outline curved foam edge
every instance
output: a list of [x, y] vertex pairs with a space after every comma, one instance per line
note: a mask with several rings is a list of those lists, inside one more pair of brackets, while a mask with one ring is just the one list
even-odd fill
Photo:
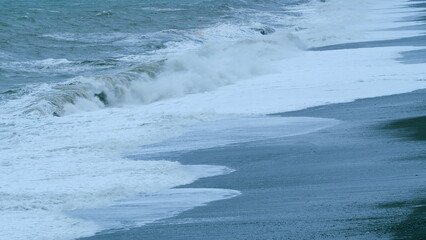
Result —
[[318, 131], [339, 124], [339, 120], [323, 118], [301, 117], [258, 116], [251, 116], [253, 117], [233, 118], [215, 121], [201, 123], [188, 127], [188, 130], [181, 136], [168, 139], [158, 143], [143, 146], [137, 153], [133, 153], [132, 158], [143, 159], [148, 158], [161, 159], [163, 153], [171, 152], [190, 151], [234, 144], [284, 137], [302, 135]]
[[232, 198], [241, 195], [239, 191], [227, 189], [193, 188], [178, 188], [174, 189], [169, 189], [150, 194], [145, 194], [119, 201], [115, 205], [105, 208], [96, 208], [73, 211], [68, 213], [72, 216], [80, 218], [84, 220], [94, 222], [100, 226], [103, 230], [116, 231], [129, 228], [141, 226], [155, 221], [161, 219], [169, 218], [175, 216], [181, 212], [197, 207], [202, 206], [209, 202]]

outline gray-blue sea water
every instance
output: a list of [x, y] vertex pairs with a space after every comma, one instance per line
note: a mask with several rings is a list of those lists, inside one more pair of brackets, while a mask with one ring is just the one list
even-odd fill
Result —
[[[0, 0], [0, 84], [1, 100], [20, 91], [32, 91], [24, 88], [30, 84], [50, 83], [60, 82], [80, 76], [113, 74], [129, 70], [149, 72], [157, 71], [156, 66], [150, 65], [153, 59], [162, 62], [159, 52], [174, 48], [175, 52], [184, 46], [200, 44], [213, 38], [224, 35], [229, 38], [238, 37], [242, 31], [246, 34], [267, 34], [273, 32], [275, 28], [285, 27], [286, 23], [276, 19], [293, 14], [288, 8], [296, 4], [307, 2], [307, 0], [138, 0], [101, 0], [68, 1], [64, 0]], [[213, 29], [209, 35], [201, 35], [200, 30]], [[224, 30], [223, 26], [239, 30], [235, 32]]]

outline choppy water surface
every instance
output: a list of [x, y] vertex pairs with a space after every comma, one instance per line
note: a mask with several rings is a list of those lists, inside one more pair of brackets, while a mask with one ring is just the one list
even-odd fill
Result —
[[230, 0], [210, 1], [154, 1], [150, 0], [138, 1], [127, 0], [123, 1], [15, 1], [1, 0], [0, 14], [0, 91], [16, 90], [30, 83], [35, 84], [50, 82], [59, 82], [78, 76], [99, 75], [104, 74], [108, 75], [136, 68], [139, 71], [154, 71], [158, 69], [144, 66], [154, 60], [165, 60], [165, 52], [180, 51], [194, 47], [205, 42], [219, 39], [228, 40], [243, 39], [254, 34], [269, 33], [287, 23], [281, 19], [292, 13], [285, 9], [302, 1], [290, 0], [234, 1]]

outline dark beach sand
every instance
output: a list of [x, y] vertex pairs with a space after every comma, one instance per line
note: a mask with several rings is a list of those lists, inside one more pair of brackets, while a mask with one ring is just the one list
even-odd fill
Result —
[[203, 179], [181, 188], [221, 188], [239, 190], [242, 194], [235, 198], [214, 202], [182, 213], [175, 217], [155, 222], [142, 227], [94, 236], [84, 240], [115, 239], [417, 239], [425, 239], [425, 214], [426, 152], [425, 143], [426, 89], [410, 93], [362, 100], [349, 103], [328, 105], [295, 112], [277, 114], [277, 116], [288, 117], [301, 116], [342, 119], [342, 124], [318, 132], [297, 136], [280, 138], [181, 153], [164, 153], [159, 158], [178, 161], [184, 164], [201, 164], [224, 165], [238, 170], [231, 174]]

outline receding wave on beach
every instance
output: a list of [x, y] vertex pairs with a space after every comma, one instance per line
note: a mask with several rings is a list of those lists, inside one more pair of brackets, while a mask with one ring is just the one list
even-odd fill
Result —
[[[228, 174], [235, 170], [224, 166], [202, 165], [183, 165], [178, 162], [150, 158], [143, 152], [167, 139], [181, 148], [173, 139], [197, 127], [197, 140], [204, 148], [241, 142], [245, 139], [266, 139], [307, 133], [335, 125], [338, 121], [331, 119], [284, 119], [263, 116], [272, 113], [291, 111], [326, 104], [352, 101], [356, 99], [407, 92], [426, 87], [424, 64], [404, 64], [398, 61], [402, 53], [418, 50], [422, 46], [394, 45], [367, 48], [343, 47], [327, 51], [320, 47], [356, 42], [379, 41], [422, 35], [422, 30], [415, 28], [422, 23], [405, 19], [415, 18], [417, 12], [408, 10], [405, 0], [376, 1], [370, 0], [350, 1], [338, 0], [322, 1], [272, 0], [250, 1], [113, 1], [100, 3], [96, 1], [58, 2], [42, 1], [3, 1], [0, 11], [0, 181], [0, 213], [4, 222], [0, 222], [0, 239], [66, 240], [92, 235], [109, 228], [127, 227], [116, 223], [103, 225], [88, 217], [84, 218], [84, 209], [106, 209], [122, 201], [161, 192], [163, 197], [180, 195], [171, 188], [194, 182], [201, 178]], [[135, 222], [127, 226], [138, 226], [213, 201], [238, 196], [239, 192], [233, 189], [185, 190], [185, 198], [197, 193], [203, 199], [176, 209], [167, 209], [154, 217]], [[220, 128], [214, 123], [224, 123], [229, 129]], [[141, 160], [132, 159], [132, 155], [146, 156]], [[260, 133], [245, 134], [256, 128]], [[216, 142], [211, 136], [226, 140]], [[294, 130], [290, 135], [286, 128]], [[284, 131], [274, 131], [278, 127]]]

